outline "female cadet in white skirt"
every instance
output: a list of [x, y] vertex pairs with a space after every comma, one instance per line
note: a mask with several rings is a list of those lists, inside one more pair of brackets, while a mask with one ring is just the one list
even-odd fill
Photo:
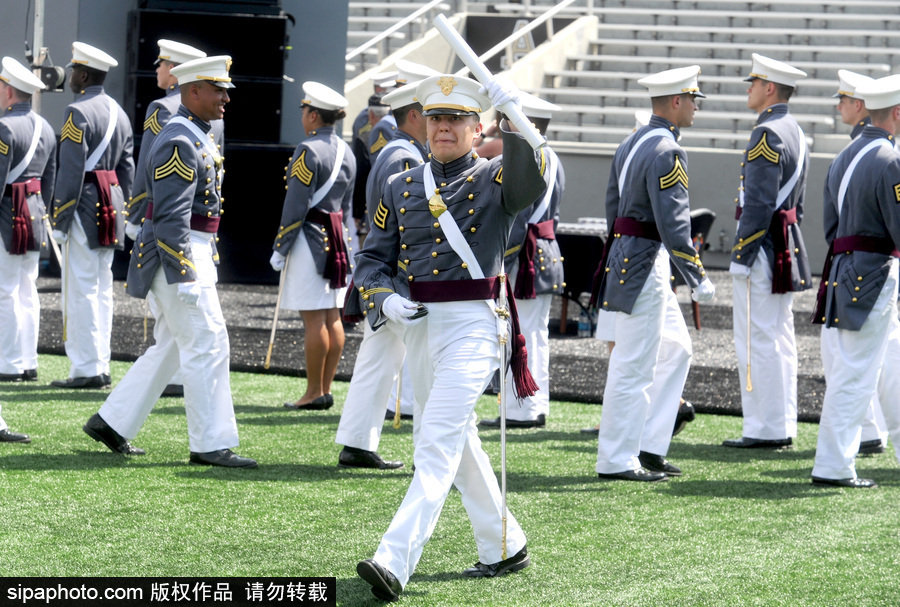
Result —
[[285, 272], [281, 306], [287, 310], [299, 310], [305, 326], [305, 357], [307, 373], [307, 391], [296, 401], [283, 404], [290, 409], [328, 409], [333, 403], [331, 386], [344, 344], [344, 335], [340, 312], [351, 270], [347, 226], [351, 218], [352, 195], [356, 171], [355, 157], [335, 130], [333, 124], [344, 117], [348, 101], [339, 93], [317, 82], [304, 82], [304, 98], [301, 103], [303, 128], [308, 138], [297, 146], [286, 169], [286, 193], [280, 225], [270, 263], [275, 270]]

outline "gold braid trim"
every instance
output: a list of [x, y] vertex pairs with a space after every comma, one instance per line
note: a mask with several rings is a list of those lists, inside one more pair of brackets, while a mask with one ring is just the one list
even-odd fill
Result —
[[161, 240], [157, 239], [157, 245], [164, 251], [179, 260], [180, 265], [186, 265], [196, 271], [196, 268], [193, 263], [182, 254], [176, 251], [162, 242]]

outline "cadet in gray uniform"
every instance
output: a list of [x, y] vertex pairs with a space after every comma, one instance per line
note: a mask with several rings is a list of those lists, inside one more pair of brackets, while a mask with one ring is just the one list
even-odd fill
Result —
[[[900, 234], [900, 155], [894, 147], [893, 139], [900, 128], [900, 75], [893, 75], [860, 87], [860, 93], [865, 99], [873, 122], [834, 159], [826, 177], [824, 228], [830, 244], [815, 320], [834, 332], [835, 358], [829, 369], [812, 476], [815, 485], [867, 488], [876, 486], [875, 481], [857, 477], [854, 460], [860, 442], [861, 424], [876, 390], [883, 367], [891, 326], [897, 316], [898, 265]], [[900, 409], [893, 398], [891, 403], [882, 403], [885, 419], [896, 448], [900, 440]]]
[[670, 262], [676, 266], [692, 290], [694, 301], [712, 301], [715, 291], [692, 244], [686, 152], [677, 144], [680, 128], [692, 126], [697, 97], [703, 97], [698, 85], [699, 66], [691, 66], [662, 72], [637, 81], [649, 90], [653, 113], [648, 124], [630, 135], [616, 150], [607, 191], [606, 208], [609, 236], [591, 298], [605, 311], [615, 311], [615, 348], [611, 351], [598, 438], [597, 474], [604, 479], [656, 482], [682, 473], [665, 459], [692, 355], [691, 341], [678, 302], [670, 286]]
[[136, 436], [175, 370], [183, 369], [191, 463], [229, 467], [256, 468], [256, 461], [232, 453], [239, 442], [230, 387], [228, 336], [215, 285], [217, 278], [213, 255], [213, 242], [222, 212], [221, 179], [224, 165], [213, 140], [209, 122], [222, 118], [229, 95], [231, 58], [225, 55], [192, 60], [172, 69], [180, 84], [182, 104], [177, 113], [160, 132], [147, 161], [148, 196], [152, 200], [131, 254], [126, 290], [130, 295], [144, 299], [151, 292], [157, 301], [159, 322], [167, 323], [175, 340], [154, 344], [132, 366], [97, 413], [86, 422], [83, 431], [112, 450], [129, 456], [145, 453], [128, 442]]
[[[147, 109], [132, 196], [126, 204], [126, 214], [125, 233], [130, 239], [135, 240], [146, 213], [147, 206], [152, 202], [147, 195], [146, 178], [147, 160], [156, 137], [171, 118], [176, 114], [181, 103], [180, 89], [176, 77], [171, 74], [171, 68], [191, 60], [206, 57], [206, 53], [188, 45], [173, 41], [162, 39], [158, 41], [160, 52], [156, 61], [157, 83], [158, 87], [166, 92], [165, 96], [150, 103]], [[217, 150], [221, 155], [224, 141], [224, 120], [213, 120], [210, 124]], [[183, 396], [183, 387], [180, 373], [176, 372], [170, 383], [163, 392], [163, 396]], [[154, 338], [157, 343], [172, 340], [173, 335], [165, 323], [154, 322]], [[156, 306], [154, 297], [150, 294], [147, 299], [151, 311], [156, 319]], [[214, 253], [214, 259], [219, 258]]]
[[[504, 263], [513, 285], [520, 325], [527, 344], [529, 369], [539, 388], [536, 394], [520, 400], [510, 399], [505, 403], [507, 428], [544, 428], [549, 410], [549, 360], [550, 356], [549, 333], [549, 319], [552, 294], [562, 294], [564, 288], [562, 259], [554, 231], [559, 220], [559, 209], [565, 187], [565, 174], [561, 163], [555, 152], [548, 145], [544, 149], [547, 166], [542, 170], [548, 188], [534, 203], [519, 213], [510, 232]], [[524, 92], [520, 96], [524, 112], [540, 132], [544, 134], [554, 111], [558, 111], [559, 107]], [[480, 426], [500, 427], [502, 421], [498, 418], [481, 420]], [[508, 395], [512, 393], [512, 378], [509, 372], [506, 379]]]
[[[394, 139], [394, 134], [398, 127], [397, 123], [393, 115], [388, 113], [375, 124], [368, 136], [369, 165], [373, 166], [378, 155], [385, 145]], [[411, 83], [420, 81], [424, 79], [438, 74], [436, 70], [420, 64], [405, 60], [399, 60], [395, 63], [398, 69], [395, 83], [399, 87]]]
[[[900, 397], [900, 386], [894, 384], [900, 381], [900, 370], [889, 369], [880, 375], [878, 392], [867, 410], [862, 426], [859, 454], [883, 453], [888, 435], [879, 399], [883, 398], [889, 401]], [[839, 82], [838, 91], [831, 97], [838, 98], [837, 109], [843, 123], [852, 126], [850, 135], [851, 139], [856, 139], [871, 120], [864, 100], [857, 91], [858, 87], [865, 86], [874, 81], [870, 77], [847, 70], [838, 70]], [[832, 339], [837, 333], [823, 326], [821, 338], [821, 353], [826, 376], [828, 377], [836, 346]], [[892, 322], [888, 351], [900, 349], [900, 320], [896, 319]], [[834, 233], [826, 235], [826, 239], [830, 244], [834, 237]], [[895, 356], [886, 356], [885, 363], [899, 358]]]
[[9, 57], [3, 57], [0, 75], [0, 102], [4, 111], [0, 121], [0, 183], [3, 187], [0, 209], [0, 320], [0, 381], [37, 380], [37, 352], [40, 306], [36, 285], [40, 252], [46, 249], [49, 235], [46, 230], [46, 209], [52, 201], [56, 163], [56, 140], [54, 132], [46, 120], [31, 110], [31, 96], [45, 86], [29, 69]]
[[332, 407], [331, 385], [340, 359], [345, 337], [340, 313], [351, 268], [345, 227], [349, 226], [356, 166], [351, 150], [335, 132], [333, 124], [344, 117], [347, 101], [343, 96], [322, 84], [310, 81], [303, 83], [304, 98], [301, 103], [303, 127], [308, 137], [297, 146], [286, 170], [286, 192], [279, 230], [276, 236], [270, 263], [275, 271], [285, 271], [281, 301], [282, 309], [301, 311], [305, 329], [306, 391], [297, 401], [283, 403], [289, 409], [322, 410]]
[[[393, 177], [386, 188], [357, 267], [369, 308], [367, 318], [373, 329], [385, 330], [384, 323], [406, 324], [405, 339], [416, 398], [422, 407], [421, 428], [415, 448], [415, 470], [411, 485], [372, 559], [361, 561], [356, 569], [380, 599], [395, 600], [409, 579], [434, 528], [451, 485], [458, 488], [474, 531], [480, 561], [463, 573], [475, 577], [494, 577], [529, 566], [525, 535], [512, 514], [508, 514], [505, 548], [501, 542], [503, 513], [499, 485], [478, 437], [475, 404], [499, 366], [498, 321], [493, 304], [505, 282], [498, 277], [510, 229], [517, 214], [537, 198], [546, 186], [540, 172], [543, 152], [534, 152], [516, 133], [506, 132], [503, 158], [486, 161], [472, 152], [472, 141], [482, 131], [477, 114], [487, 109], [490, 101], [499, 106], [515, 97], [495, 81], [489, 83], [490, 99], [480, 92], [477, 81], [446, 75], [427, 78], [418, 85], [416, 94], [427, 117], [430, 163]], [[535, 388], [520, 351], [513, 356], [520, 396], [534, 392]], [[404, 265], [410, 300], [395, 292], [394, 285], [398, 257]], [[524, 344], [524, 338], [516, 334], [514, 344]], [[517, 330], [514, 307], [510, 312]]]
[[[401, 467], [403, 462], [384, 460], [376, 453], [378, 446], [391, 391], [399, 376], [402, 382], [409, 373], [405, 361], [404, 326], [389, 322], [383, 330], [375, 331], [366, 323], [335, 441], [345, 447], [339, 455], [339, 466], [391, 469]], [[417, 83], [410, 83], [386, 95], [383, 100], [392, 107], [392, 113], [398, 125], [394, 140], [387, 145], [378, 156], [369, 176], [367, 187], [368, 216], [379, 223], [379, 228], [383, 228], [384, 215], [376, 213], [385, 189], [392, 176], [423, 164], [428, 156], [424, 144], [426, 140], [426, 119], [422, 112], [422, 106], [415, 99]], [[364, 287], [350, 289], [344, 309], [345, 318], [356, 320], [366, 317], [368, 310], [368, 297], [363, 300]], [[405, 297], [409, 297], [409, 283], [402, 274], [406, 266], [401, 263], [394, 281], [394, 291]], [[411, 393], [401, 389], [401, 396], [414, 401]], [[414, 438], [417, 433], [418, 419], [414, 416]]]
[[366, 202], [365, 198], [367, 178], [371, 168], [369, 161], [368, 144], [368, 137], [374, 125], [389, 109], [381, 103], [382, 96], [389, 90], [395, 86], [397, 71], [376, 73], [370, 76], [373, 86], [373, 94], [369, 97], [367, 106], [362, 109], [353, 121], [351, 146], [356, 163], [357, 169], [354, 187], [352, 212], [357, 232], [362, 243], [368, 230], [367, 220], [365, 216]]
[[792, 310], [793, 293], [811, 288], [812, 282], [806, 250], [800, 230], [809, 160], [805, 135], [789, 112], [788, 103], [798, 81], [807, 74], [786, 64], [754, 53], [748, 93], [748, 108], [760, 113], [742, 160], [737, 215], [738, 223], [729, 270], [732, 276], [734, 337], [741, 387], [743, 429], [742, 438], [723, 441], [724, 446], [738, 448], [778, 448], [790, 446], [797, 431], [797, 359]]
[[59, 145], [59, 159], [51, 221], [54, 239], [63, 244], [63, 321], [66, 353], [71, 363], [69, 379], [50, 382], [53, 386], [65, 388], [93, 388], [109, 386], [110, 343], [113, 313], [112, 264], [114, 249], [124, 249], [124, 202], [129, 196], [134, 176], [131, 124], [123, 109], [104, 92], [103, 85], [107, 71], [118, 63], [105, 52], [80, 42], [74, 42], [69, 87], [80, 97], [67, 107]]

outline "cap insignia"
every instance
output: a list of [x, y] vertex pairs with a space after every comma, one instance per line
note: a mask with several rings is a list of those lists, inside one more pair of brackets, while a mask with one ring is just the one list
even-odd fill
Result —
[[445, 76], [439, 79], [437, 83], [440, 88], [442, 93], [446, 96], [450, 95], [454, 88], [458, 83], [452, 76], [450, 77]]

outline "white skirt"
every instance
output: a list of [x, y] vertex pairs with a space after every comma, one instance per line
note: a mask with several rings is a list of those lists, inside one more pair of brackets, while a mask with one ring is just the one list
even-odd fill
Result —
[[297, 238], [290, 251], [285, 270], [284, 287], [281, 303], [282, 309], [304, 311], [342, 308], [347, 287], [332, 289], [329, 285], [329, 280], [325, 279], [317, 272], [315, 261], [308, 246], [305, 235], [301, 229]]

